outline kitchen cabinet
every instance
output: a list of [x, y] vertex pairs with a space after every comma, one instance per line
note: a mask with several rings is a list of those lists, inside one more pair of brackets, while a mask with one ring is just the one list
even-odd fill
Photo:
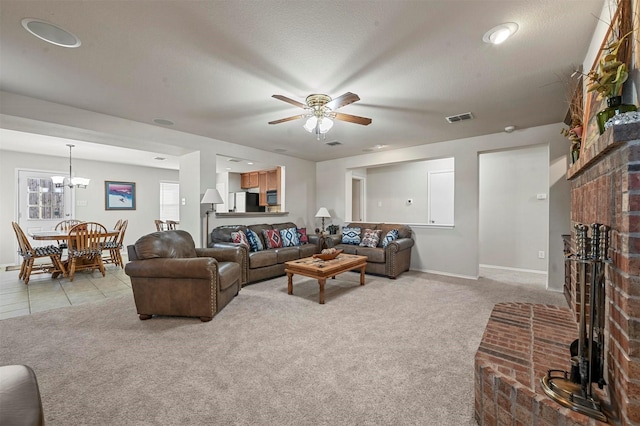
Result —
[[280, 185], [280, 167], [277, 168], [272, 170], [268, 170], [267, 173], [267, 190], [269, 191], [274, 190], [279, 191]]
[[267, 187], [267, 171], [257, 171], [258, 178], [259, 196], [259, 206], [267, 206], [267, 199], [266, 195]]
[[255, 171], [257, 172], [253, 172], [243, 173], [241, 175], [241, 188], [244, 189], [255, 188], [259, 186], [259, 172]]

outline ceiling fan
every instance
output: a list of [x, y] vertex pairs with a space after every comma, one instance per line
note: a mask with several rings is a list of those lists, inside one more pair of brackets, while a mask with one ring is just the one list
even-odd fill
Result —
[[359, 96], [350, 92], [348, 92], [334, 99], [325, 94], [311, 94], [305, 99], [306, 104], [297, 101], [282, 95], [273, 95], [272, 97], [306, 110], [303, 114], [293, 116], [269, 122], [268, 124], [277, 124], [298, 119], [307, 118], [304, 128], [309, 132], [318, 135], [323, 134], [329, 131], [333, 125], [333, 119], [339, 120], [362, 125], [370, 125], [373, 119], [343, 113], [335, 112], [335, 110], [360, 100]]

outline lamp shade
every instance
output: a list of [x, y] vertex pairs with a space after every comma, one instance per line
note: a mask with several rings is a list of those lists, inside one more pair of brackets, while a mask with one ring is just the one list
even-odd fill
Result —
[[207, 189], [201, 201], [201, 204], [220, 204], [224, 203], [224, 202], [218, 190], [216, 189]]
[[321, 207], [316, 214], [315, 217], [320, 218], [327, 218], [331, 217], [330, 213], [328, 212], [327, 208], [323, 207]]

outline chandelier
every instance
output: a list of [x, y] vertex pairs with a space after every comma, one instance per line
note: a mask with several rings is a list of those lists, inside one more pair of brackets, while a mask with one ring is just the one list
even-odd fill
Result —
[[51, 178], [53, 183], [56, 188], [60, 188], [67, 187], [72, 188], [76, 187], [81, 188], [87, 188], [88, 184], [90, 183], [90, 179], [86, 178], [78, 177], [73, 177], [72, 170], [72, 156], [71, 154], [72, 148], [76, 146], [72, 144], [66, 144], [69, 148], [69, 177], [61, 176], [52, 176]]

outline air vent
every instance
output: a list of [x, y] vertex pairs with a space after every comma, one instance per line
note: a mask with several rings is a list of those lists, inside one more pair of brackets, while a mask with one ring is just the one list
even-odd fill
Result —
[[334, 141], [330, 142], [327, 142], [326, 145], [332, 146], [343, 145], [338, 141]]
[[241, 162], [241, 160], [234, 158], [230, 158], [226, 161], [230, 162], [239, 163]]
[[461, 121], [473, 119], [474, 118], [471, 112], [467, 112], [469, 113], [465, 113], [446, 117], [446, 119], [449, 123], [453, 123]]

